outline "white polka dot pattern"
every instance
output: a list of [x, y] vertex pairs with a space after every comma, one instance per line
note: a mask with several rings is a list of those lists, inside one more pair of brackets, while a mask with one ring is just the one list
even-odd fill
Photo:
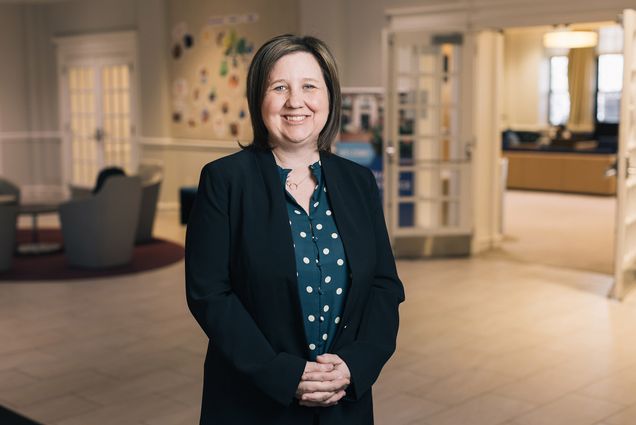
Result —
[[345, 299], [344, 295], [350, 283], [349, 270], [345, 263], [345, 253], [343, 244], [330, 207], [322, 168], [315, 163], [309, 166], [317, 182], [310, 200], [308, 209], [301, 207], [287, 190], [284, 183], [290, 170], [279, 169], [284, 190], [292, 240], [296, 257], [297, 282], [301, 309], [303, 316], [303, 325], [309, 349], [309, 360], [315, 361], [316, 356], [328, 352], [339, 322]]

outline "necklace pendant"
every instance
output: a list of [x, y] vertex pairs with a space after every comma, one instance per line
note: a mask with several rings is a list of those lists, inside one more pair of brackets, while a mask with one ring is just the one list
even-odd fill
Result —
[[298, 184], [291, 182], [287, 182], [286, 184], [288, 188], [291, 191], [293, 191], [297, 190], [298, 186]]

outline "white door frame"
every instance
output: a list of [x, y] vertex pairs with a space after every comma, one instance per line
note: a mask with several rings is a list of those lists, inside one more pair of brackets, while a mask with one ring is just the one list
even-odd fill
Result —
[[139, 142], [140, 127], [139, 94], [140, 87], [139, 82], [137, 43], [137, 35], [135, 31], [123, 31], [119, 32], [101, 33], [85, 35], [57, 37], [53, 39], [57, 49], [57, 66], [59, 90], [59, 106], [60, 130], [63, 136], [62, 161], [62, 179], [66, 190], [72, 180], [71, 171], [71, 143], [68, 125], [69, 120], [67, 80], [65, 76], [68, 65], [74, 63], [89, 62], [99, 58], [108, 58], [106, 61], [116, 58], [131, 64], [131, 92], [131, 123], [133, 130], [131, 134], [132, 149], [131, 154], [132, 167], [136, 170], [138, 166], [140, 149]]
[[[386, 147], [384, 151], [385, 177], [385, 208], [391, 238], [412, 237], [422, 238], [444, 236], [472, 236], [471, 209], [471, 159], [465, 148], [472, 144], [471, 111], [472, 38], [463, 32], [438, 29], [429, 31], [385, 31], [384, 36], [387, 43], [385, 48], [386, 88], [385, 139]], [[451, 128], [440, 134], [442, 105], [441, 101], [442, 77], [454, 79], [453, 94], [457, 99], [446, 106], [452, 110]], [[437, 36], [452, 36], [448, 44], [458, 46], [452, 60], [458, 63], [458, 68], [445, 74], [442, 68], [441, 50], [436, 54], [440, 47], [434, 40]], [[407, 72], [399, 69], [397, 54], [400, 48], [417, 47], [416, 67]], [[401, 105], [396, 92], [399, 79], [416, 78], [414, 97], [405, 105]], [[397, 110], [409, 110], [415, 113], [412, 136], [402, 136], [398, 129]], [[414, 225], [403, 228], [399, 226], [399, 207], [402, 202], [414, 203]], [[413, 164], [407, 165], [399, 163], [401, 138], [412, 140]], [[400, 195], [399, 182], [401, 172], [412, 172], [414, 194], [406, 197]], [[419, 99], [421, 78], [429, 79], [432, 84], [439, 84], [429, 100]], [[433, 59], [438, 55], [432, 70], [421, 71], [419, 63], [423, 47]], [[429, 114], [434, 133], [421, 133], [420, 125], [422, 106]], [[450, 158], [444, 161], [442, 151], [442, 139], [449, 139]], [[447, 175], [448, 195], [442, 193], [442, 177]], [[447, 224], [442, 223], [441, 209], [444, 204], [447, 208]], [[432, 151], [422, 150], [425, 146]], [[430, 200], [430, 207], [425, 206]]]
[[632, 10], [625, 10], [623, 22], [624, 33], [623, 60], [623, 79], [620, 114], [619, 136], [617, 158], [617, 173], [615, 241], [614, 282], [609, 294], [611, 298], [622, 300], [626, 290], [626, 273], [633, 272], [636, 259], [636, 92], [634, 84], [636, 80], [636, 57], [634, 57], [636, 48], [636, 12]]

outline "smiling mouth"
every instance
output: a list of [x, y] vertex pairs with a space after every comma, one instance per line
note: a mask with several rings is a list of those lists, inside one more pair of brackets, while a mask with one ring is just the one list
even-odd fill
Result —
[[283, 118], [288, 122], [294, 123], [298, 123], [303, 121], [309, 116], [305, 115], [284, 115]]

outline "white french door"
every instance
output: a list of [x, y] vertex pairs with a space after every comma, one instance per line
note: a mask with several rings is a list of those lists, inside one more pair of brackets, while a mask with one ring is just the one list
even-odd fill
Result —
[[137, 169], [137, 156], [135, 92], [134, 55], [122, 53], [121, 40], [117, 40], [114, 44], [108, 35], [104, 40], [96, 37], [91, 37], [87, 43], [85, 36], [75, 40], [60, 49], [60, 89], [62, 129], [64, 133], [66, 182], [79, 186], [93, 187], [98, 172], [104, 167], [115, 166], [123, 168], [128, 175]]
[[623, 11], [624, 46], [623, 51], [623, 85], [621, 97], [621, 105], [618, 148], [617, 191], [617, 202], [614, 283], [610, 293], [611, 298], [621, 299], [624, 295], [627, 277], [633, 273], [636, 260], [636, 11], [630, 9]]
[[463, 119], [465, 114], [462, 94], [466, 80], [462, 71], [465, 56], [463, 47], [464, 37], [460, 34], [436, 34], [420, 32], [396, 32], [388, 35], [387, 146], [385, 157], [385, 208], [391, 238], [412, 237], [470, 235], [472, 231], [470, 208], [470, 182], [471, 168], [470, 145]]

